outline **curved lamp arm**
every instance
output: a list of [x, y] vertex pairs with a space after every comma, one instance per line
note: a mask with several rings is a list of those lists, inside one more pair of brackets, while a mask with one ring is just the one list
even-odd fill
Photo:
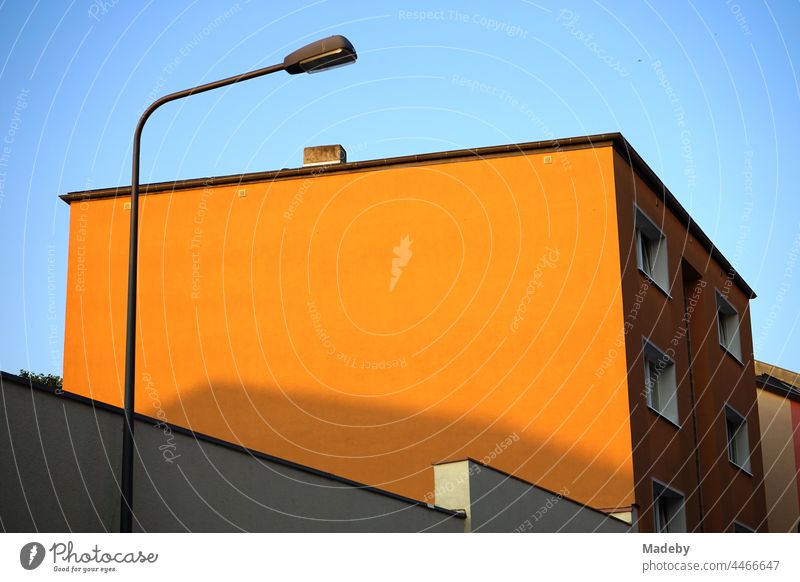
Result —
[[127, 335], [125, 361], [124, 430], [122, 468], [121, 532], [132, 532], [133, 444], [133, 429], [135, 397], [135, 380], [136, 328], [138, 252], [138, 219], [140, 151], [141, 136], [145, 125], [150, 116], [162, 105], [183, 98], [279, 71], [284, 70], [284, 63], [271, 66], [166, 95], [153, 102], [142, 114], [135, 129], [133, 146], [131, 191], [127, 310], [126, 327]]
[[136, 330], [136, 307], [138, 248], [138, 209], [139, 187], [140, 147], [143, 128], [154, 111], [166, 103], [197, 94], [283, 70], [290, 74], [314, 73], [356, 62], [357, 56], [354, 46], [344, 37], [337, 35], [316, 41], [289, 54], [282, 63], [166, 95], [153, 102], [142, 114], [135, 129], [132, 159], [131, 203], [126, 332], [124, 413], [122, 463], [120, 488], [121, 494], [120, 532], [131, 532], [133, 517], [133, 472]]

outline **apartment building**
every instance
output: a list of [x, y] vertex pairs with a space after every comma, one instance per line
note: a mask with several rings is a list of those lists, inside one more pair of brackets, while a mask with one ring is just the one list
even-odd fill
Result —
[[[179, 426], [416, 499], [435, 498], [433, 464], [466, 458], [551, 491], [567, 491], [573, 501], [637, 523], [639, 531], [763, 531], [766, 517], [748, 303], [756, 295], [622, 135], [616, 133], [347, 163], [342, 148], [309, 151], [307, 167], [145, 185], [141, 201], [136, 411]], [[69, 193], [61, 197], [71, 206], [64, 373], [64, 389], [113, 405], [122, 403], [123, 382], [129, 186]]]

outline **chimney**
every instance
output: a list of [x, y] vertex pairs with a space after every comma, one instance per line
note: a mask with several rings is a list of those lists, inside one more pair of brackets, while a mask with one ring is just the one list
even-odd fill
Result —
[[330, 145], [308, 147], [304, 148], [303, 167], [308, 167], [346, 163], [346, 151], [340, 144]]

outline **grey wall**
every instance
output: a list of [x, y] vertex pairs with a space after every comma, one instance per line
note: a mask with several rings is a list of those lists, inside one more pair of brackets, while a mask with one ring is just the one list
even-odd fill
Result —
[[113, 414], [100, 410], [93, 412], [91, 407], [54, 396], [8, 380], [4, 376], [0, 396], [0, 519], [4, 531], [107, 531], [115, 518], [114, 510], [119, 504], [114, 477], [118, 471], [117, 451], [121, 445], [120, 430], [112, 430], [120, 421], [113, 422]]
[[[300, 531], [407, 532], [416, 531], [463, 532], [464, 520], [448, 512], [383, 492], [362, 488], [352, 483], [305, 468], [209, 440], [197, 439], [166, 425], [138, 420], [135, 427], [138, 456], [134, 485], [134, 507], [140, 530], [149, 531], [240, 531], [283, 532]], [[4, 372], [0, 394], [0, 526], [4, 531], [89, 532], [117, 530], [119, 517], [119, 495], [116, 481], [119, 471], [122, 418], [118, 410], [94, 406], [91, 401], [68, 395], [57, 395], [35, 388]]]
[[493, 469], [488, 466], [470, 459], [463, 459], [434, 465], [436, 503], [441, 506], [466, 510], [467, 518], [464, 524], [465, 530], [473, 532], [536, 532], [543, 533], [566, 532], [626, 532], [636, 530], [628, 523], [570, 499], [568, 491], [552, 492]]
[[568, 498], [568, 492], [551, 492], [470, 461], [471, 467], [470, 473], [471, 523], [472, 531], [479, 532], [624, 532], [630, 531], [630, 525], [594, 509], [587, 507]]

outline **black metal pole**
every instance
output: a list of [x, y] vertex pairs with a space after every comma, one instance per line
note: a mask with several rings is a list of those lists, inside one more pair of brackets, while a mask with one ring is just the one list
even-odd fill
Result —
[[124, 533], [132, 533], [133, 519], [133, 473], [135, 382], [137, 273], [138, 261], [138, 214], [140, 147], [141, 137], [144, 126], [151, 114], [160, 106], [171, 101], [283, 70], [286, 66], [282, 63], [170, 94], [160, 98], [151, 104], [142, 115], [135, 130], [132, 160], [131, 207], [128, 276], [124, 401], [123, 444], [120, 488], [121, 492], [120, 531]]

